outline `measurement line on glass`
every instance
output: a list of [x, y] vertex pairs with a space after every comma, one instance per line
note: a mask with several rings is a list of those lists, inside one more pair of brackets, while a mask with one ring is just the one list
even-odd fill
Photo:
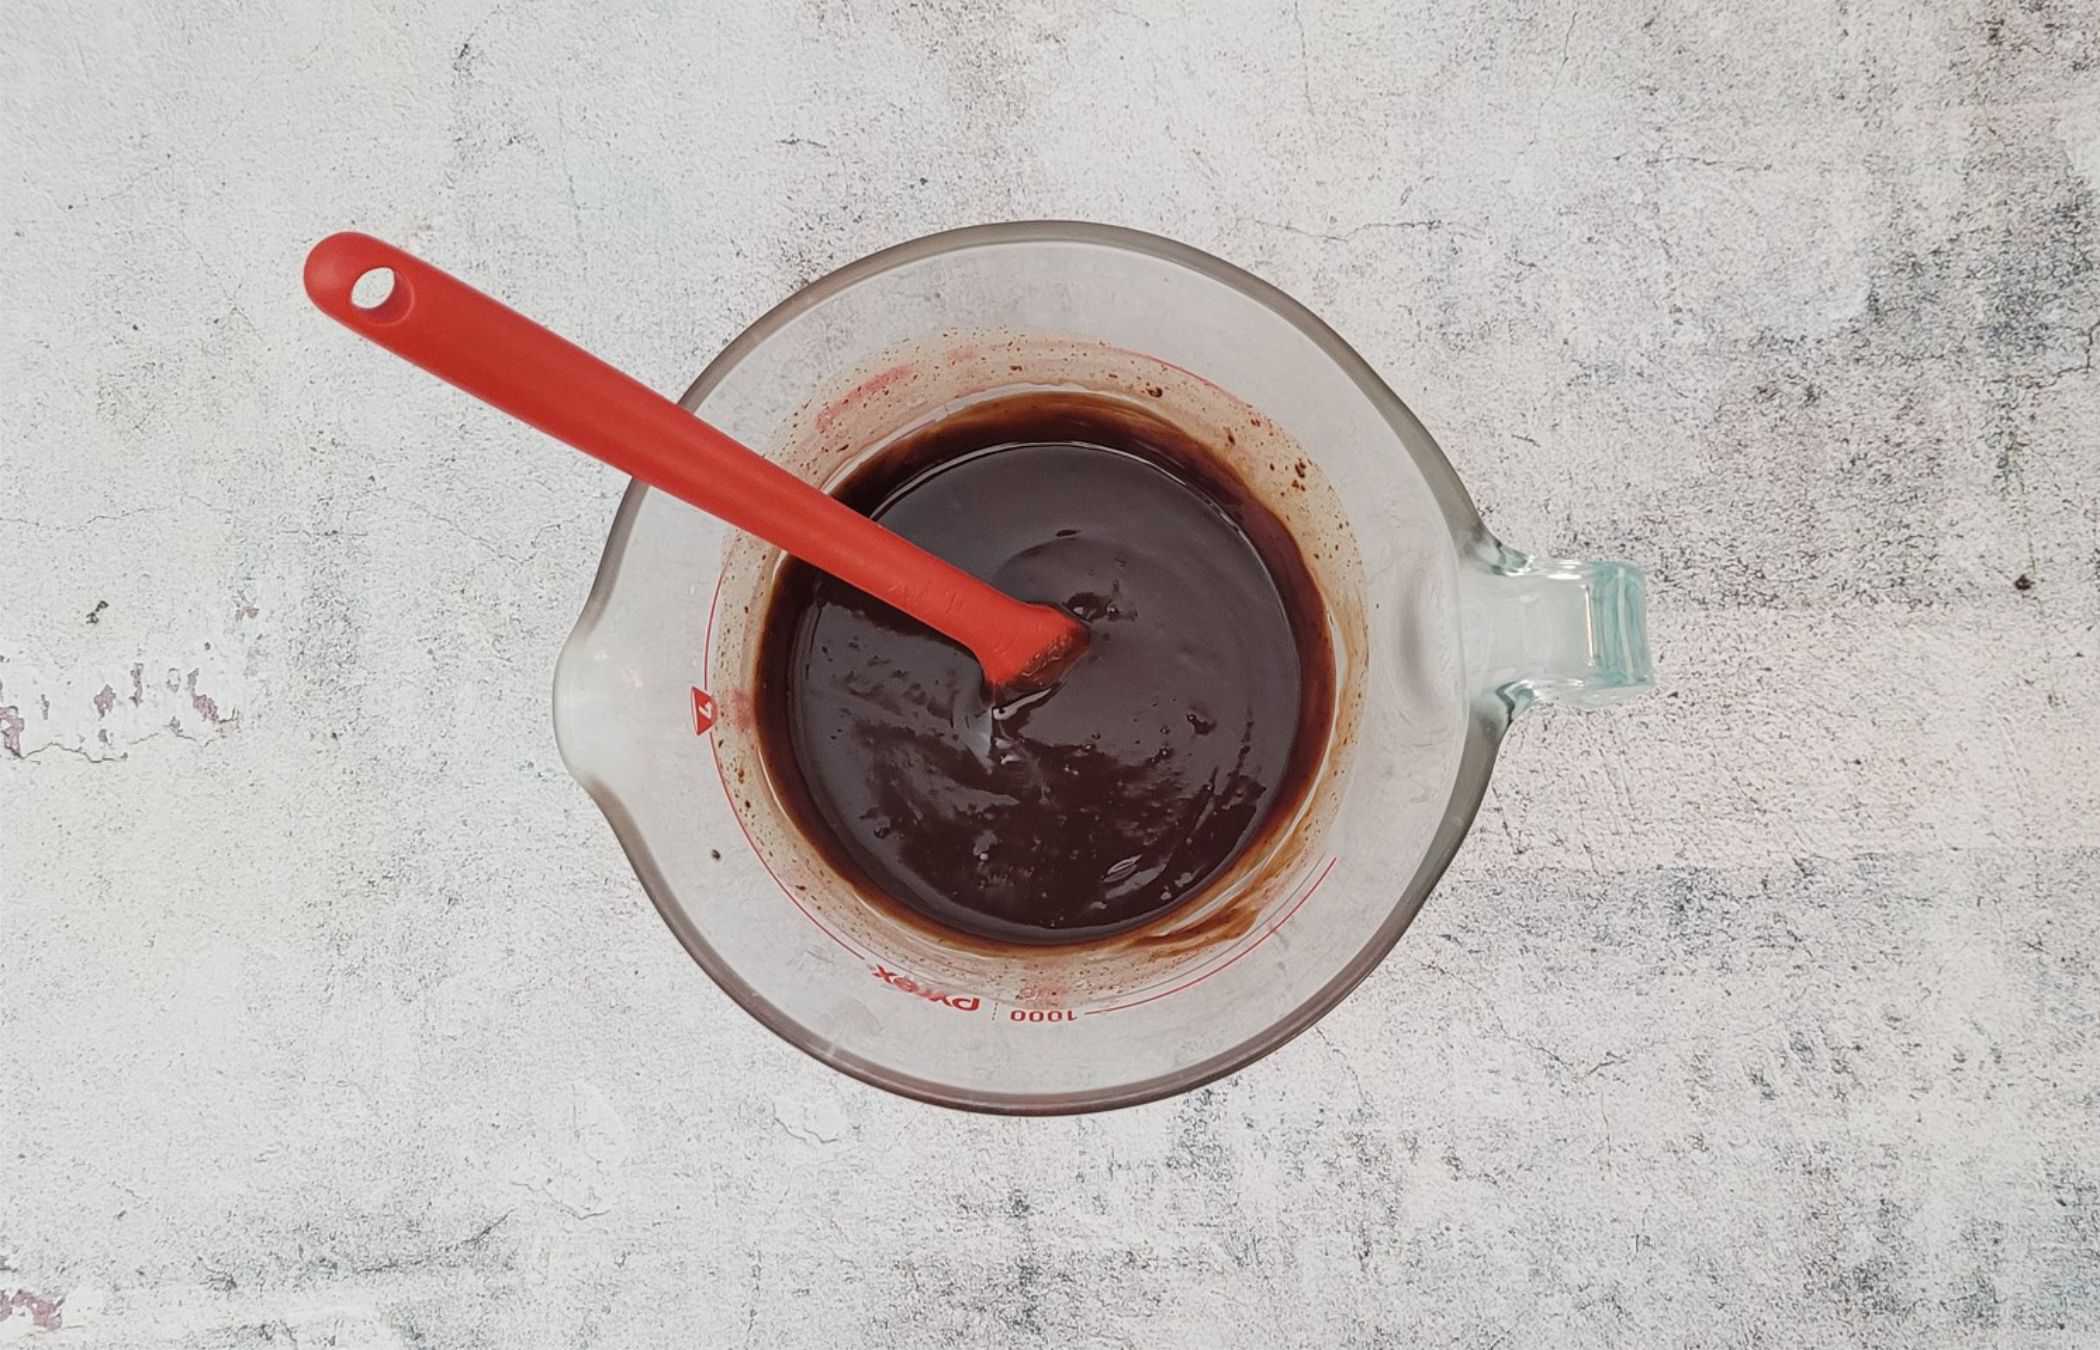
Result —
[[1330, 856], [1304, 892], [1288, 909], [1249, 943], [1221, 961], [1182, 983], [1164, 991], [1105, 1008], [1087, 1010], [1089, 1015], [1118, 1012], [1144, 1005], [1186, 990], [1220, 973], [1259, 947], [1277, 932], [1304, 907], [1339, 862], [1339, 855]]
[[[722, 764], [719, 738], [709, 738], [710, 751], [731, 817], [736, 820], [747, 847], [779, 889], [802, 915], [835, 943], [858, 960], [867, 959], [860, 951], [816, 917], [790, 887], [782, 881], [753, 839], [741, 813], [737, 811], [734, 793]], [[697, 731], [704, 735], [713, 722], [714, 703], [712, 698], [696, 686], [693, 705]], [[718, 579], [714, 598], [710, 605], [703, 654], [703, 683], [710, 683], [709, 667], [716, 611], [722, 586]], [[708, 727], [697, 726], [704, 699], [708, 715]]]

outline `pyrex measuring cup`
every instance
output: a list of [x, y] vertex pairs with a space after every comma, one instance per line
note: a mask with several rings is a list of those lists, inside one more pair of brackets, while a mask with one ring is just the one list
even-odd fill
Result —
[[1508, 719], [1536, 700], [1599, 705], [1649, 685], [1641, 573], [1623, 564], [1531, 560], [1494, 540], [1434, 440], [1362, 359], [1318, 319], [1276, 288], [1194, 249], [1134, 231], [1056, 221], [967, 228], [886, 249], [804, 288], [733, 341], [685, 394], [686, 408], [814, 481], [827, 484], [908, 431], [974, 400], [1043, 389], [1081, 389], [1144, 406], [1210, 443], [1296, 535], [1326, 601], [1338, 680], [1334, 722], [1317, 780], [1294, 816], [1206, 893], [1139, 930], [1089, 945], [1001, 949], [944, 934], [866, 900], [827, 867], [779, 802], [753, 740], [758, 631], [780, 554], [639, 483], [621, 503], [591, 596], [557, 666], [553, 714], [563, 758], [605, 813], [662, 916], [710, 977], [760, 1021], [821, 1061], [882, 1087], [949, 1106], [1050, 1114], [1130, 1104], [1185, 1090], [1247, 1064], [1306, 1028], [1370, 972], [1411, 922], [1474, 817]]

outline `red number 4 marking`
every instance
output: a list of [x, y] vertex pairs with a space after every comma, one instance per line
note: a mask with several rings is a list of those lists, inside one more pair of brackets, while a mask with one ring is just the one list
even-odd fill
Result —
[[705, 735], [714, 723], [716, 710], [714, 700], [709, 694], [697, 687], [691, 689], [695, 735]]

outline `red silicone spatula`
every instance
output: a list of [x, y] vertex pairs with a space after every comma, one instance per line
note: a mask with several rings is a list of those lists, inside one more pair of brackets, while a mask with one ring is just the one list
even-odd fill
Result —
[[[970, 649], [995, 689], [1029, 685], [1051, 678], [1085, 644], [1086, 630], [1076, 618], [1054, 607], [1021, 602], [952, 566], [831, 498], [604, 362], [439, 269], [374, 237], [347, 231], [323, 239], [309, 254], [303, 275], [308, 295], [318, 307], [353, 330], [502, 411], [776, 546], [904, 612]], [[352, 300], [355, 283], [377, 268], [392, 271], [392, 290], [369, 308]]]

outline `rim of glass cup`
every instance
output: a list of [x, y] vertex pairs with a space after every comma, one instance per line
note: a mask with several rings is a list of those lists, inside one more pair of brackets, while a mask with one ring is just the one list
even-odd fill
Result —
[[[1477, 696], [1449, 798], [1431, 846], [1379, 928], [1343, 968], [1258, 1035], [1184, 1068], [1132, 1082], [1078, 1092], [978, 1092], [892, 1070], [829, 1042], [771, 1003], [722, 959], [687, 916], [623, 802], [608, 784], [569, 763], [570, 770], [604, 815], [655, 908], [695, 962], [734, 1003], [782, 1039], [829, 1067], [893, 1093], [940, 1106], [1000, 1115], [1062, 1115], [1134, 1106], [1190, 1091], [1248, 1066], [1285, 1045], [1338, 1005], [1392, 951], [1447, 868], [1481, 807], [1504, 721], [1482, 713]], [[1352, 379], [1412, 453], [1451, 529], [1454, 547], [1464, 556], [1488, 538], [1477, 508], [1434, 438], [1363, 357], [1317, 315], [1278, 287], [1191, 245], [1130, 228], [1081, 221], [1037, 220], [970, 226], [934, 233], [871, 253], [804, 286], [751, 323], [707, 364], [678, 402], [691, 412], [746, 355], [802, 312], [872, 277], [933, 256], [984, 247], [1031, 243], [1081, 243], [1152, 255], [1229, 286], [1265, 306], [1305, 335]], [[588, 598], [563, 649], [588, 641], [615, 585], [647, 485], [633, 481], [619, 503]]]

